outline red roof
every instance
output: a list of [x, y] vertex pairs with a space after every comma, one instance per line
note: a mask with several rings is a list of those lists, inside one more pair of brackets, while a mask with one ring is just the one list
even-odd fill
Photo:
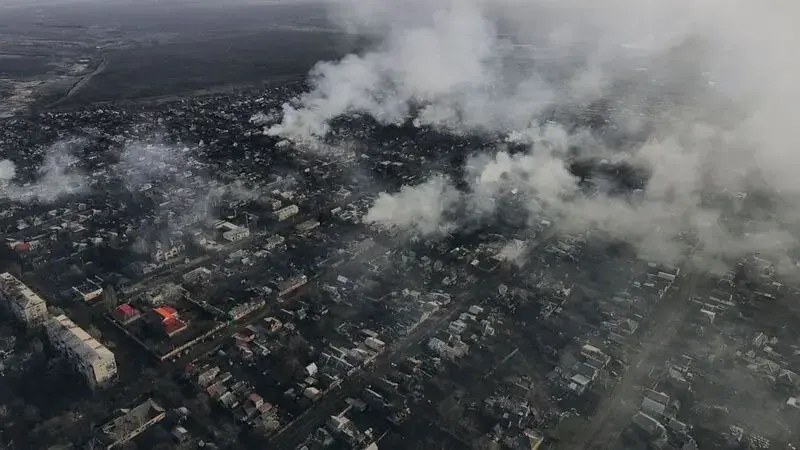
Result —
[[163, 322], [164, 330], [166, 334], [170, 336], [175, 333], [179, 332], [187, 327], [186, 323], [183, 322], [177, 319], [168, 319]]
[[128, 304], [121, 304], [117, 309], [119, 312], [126, 316], [135, 315], [137, 311], [130, 305]]
[[250, 342], [255, 338], [255, 334], [251, 332], [238, 332], [233, 335], [233, 336], [237, 341], [244, 342]]
[[176, 319], [177, 311], [173, 308], [169, 306], [163, 306], [154, 308], [154, 312], [161, 316], [163, 321], [166, 321], [172, 319]]
[[265, 402], [260, 405], [257, 408], [258, 411], [263, 413], [269, 411], [273, 408], [273, 405], [272, 404], [268, 402]]
[[17, 243], [14, 247], [14, 251], [15, 250], [19, 252], [26, 252], [31, 251], [31, 246], [29, 243], [25, 242], [19, 242], [21, 243]]

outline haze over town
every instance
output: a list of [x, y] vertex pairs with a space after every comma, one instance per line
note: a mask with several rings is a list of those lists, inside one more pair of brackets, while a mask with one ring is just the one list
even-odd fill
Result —
[[794, 133], [800, 67], [791, 53], [800, 43], [800, 4], [778, 0], [608, 0], [312, 0], [0, 1], [0, 312], [0, 447], [14, 448], [538, 449], [695, 449], [796, 448], [800, 416], [800, 336], [793, 325], [800, 314], [798, 226], [800, 201]]

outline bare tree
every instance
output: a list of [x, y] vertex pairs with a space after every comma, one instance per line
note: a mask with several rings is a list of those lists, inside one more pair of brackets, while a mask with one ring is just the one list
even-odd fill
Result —
[[38, 409], [33, 405], [26, 405], [26, 406], [23, 412], [23, 416], [26, 421], [31, 422], [37, 422], [40, 418], [40, 414]]
[[568, 447], [570, 443], [573, 443], [576, 438], [582, 435], [586, 427], [586, 420], [576, 416], [571, 416], [563, 419], [550, 431], [551, 436], [561, 442], [563, 446]]
[[471, 446], [473, 450], [499, 450], [500, 446], [498, 442], [491, 440], [489, 435], [483, 435], [477, 438], [476, 438], [471, 441]]
[[117, 294], [115, 288], [111, 285], [107, 285], [103, 291], [101, 300], [105, 308], [109, 310], [112, 310], [118, 306], [118, 299]]
[[454, 395], [450, 395], [445, 400], [441, 402], [437, 409], [444, 422], [450, 427], [456, 428], [459, 422], [464, 416], [465, 409], [464, 406]]
[[290, 337], [288, 343], [288, 347], [291, 352], [298, 354], [307, 353], [309, 349], [309, 344], [307, 340], [303, 336], [299, 334], [295, 334]]
[[98, 328], [93, 325], [90, 325], [87, 329], [86, 331], [90, 336], [99, 341], [102, 337], [102, 333]]
[[256, 423], [256, 427], [257, 431], [267, 436], [273, 433], [279, 429], [281, 425], [279, 418], [274, 414], [262, 414]]
[[285, 375], [289, 377], [296, 377], [302, 367], [302, 362], [296, 356], [292, 356], [288, 358], [283, 366]]
[[5, 268], [5, 271], [9, 272], [19, 278], [22, 274], [22, 267], [20, 263], [15, 261], [7, 264]]
[[193, 410], [198, 414], [205, 416], [209, 415], [211, 411], [210, 397], [206, 393], [200, 392], [195, 399], [191, 400], [190, 407]]
[[39, 354], [41, 354], [44, 350], [44, 345], [42, 341], [37, 337], [31, 341], [31, 347], [34, 353], [38, 355]]
[[218, 428], [219, 432], [219, 437], [223, 442], [228, 443], [232, 443], [238, 440], [239, 434], [241, 430], [233, 424], [228, 422], [225, 422]]

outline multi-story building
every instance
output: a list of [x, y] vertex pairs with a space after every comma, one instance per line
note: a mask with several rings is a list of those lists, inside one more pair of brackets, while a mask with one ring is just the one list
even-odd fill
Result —
[[243, 240], [249, 238], [251, 234], [248, 228], [236, 226], [236, 227], [228, 230], [224, 232], [222, 236], [226, 240], [230, 242], [235, 242]]
[[85, 376], [89, 385], [93, 388], [106, 386], [116, 379], [117, 369], [115, 358], [112, 352], [91, 336], [66, 316], [62, 314], [51, 318], [45, 324], [45, 328], [51, 344], [59, 351], [67, 356], [81, 374]]
[[99, 449], [111, 450], [123, 447], [128, 442], [154, 425], [162, 421], [166, 416], [166, 410], [152, 399], [148, 399], [136, 407], [130, 409], [126, 413], [103, 425], [97, 428], [95, 434], [93, 442], [93, 447]]
[[301, 275], [296, 277], [289, 279], [283, 282], [278, 285], [279, 291], [279, 296], [283, 297], [289, 294], [307, 283], [308, 279], [305, 275]]
[[5, 308], [11, 312], [16, 318], [27, 326], [34, 326], [42, 323], [47, 319], [48, 315], [46, 302], [26, 285], [6, 271], [5, 273], [0, 274], [0, 300]]
[[158, 263], [164, 263], [180, 256], [185, 252], [185, 245], [181, 242], [172, 242], [168, 245], [164, 245], [158, 242], [157, 242], [154, 250], [151, 255], [153, 262]]
[[305, 233], [314, 230], [320, 226], [320, 222], [313, 219], [309, 219], [297, 225], [296, 230], [301, 233]]
[[299, 207], [293, 204], [285, 207], [279, 210], [274, 213], [276, 217], [279, 221], [283, 221], [299, 213]]

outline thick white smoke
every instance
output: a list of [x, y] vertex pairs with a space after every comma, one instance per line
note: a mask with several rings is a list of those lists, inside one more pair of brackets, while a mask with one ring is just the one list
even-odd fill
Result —
[[525, 242], [517, 239], [513, 239], [502, 246], [496, 256], [498, 260], [515, 264], [515, 265], [522, 266], [526, 261], [528, 247]]
[[7, 181], [11, 180], [15, 177], [16, 173], [16, 166], [13, 161], [7, 159], [0, 161], [0, 181]]
[[413, 230], [424, 235], [430, 235], [446, 232], [450, 225], [446, 214], [454, 209], [458, 204], [461, 194], [455, 189], [447, 178], [437, 176], [420, 185], [413, 187], [403, 187], [398, 193], [391, 195], [384, 193], [379, 196], [367, 214], [364, 220], [397, 228]]
[[[297, 105], [284, 105], [284, 122], [269, 129], [267, 133], [304, 141], [322, 136], [328, 131], [328, 121], [336, 116], [355, 111], [368, 113], [383, 123], [394, 123], [408, 118], [412, 107], [421, 104], [422, 108], [416, 116], [417, 123], [454, 127], [465, 125], [478, 128], [487, 127], [495, 128], [504, 124], [526, 126], [539, 106], [543, 107], [551, 101], [551, 96], [543, 82], [533, 76], [515, 83], [505, 81], [504, 57], [510, 55], [513, 49], [510, 42], [498, 37], [498, 31], [474, 2], [454, 3], [451, 8], [444, 8], [441, 2], [416, 3], [407, 10], [406, 6], [387, 2], [366, 2], [354, 8], [364, 14], [371, 11], [376, 15], [358, 17], [367, 32], [374, 26], [386, 29], [385, 40], [377, 50], [360, 55], [350, 55], [339, 61], [319, 63], [311, 73], [311, 81], [314, 89], [300, 98]], [[393, 16], [401, 20], [395, 22]]]
[[[330, 120], [345, 113], [366, 113], [386, 124], [407, 120], [448, 130], [505, 133], [511, 142], [530, 144], [529, 153], [511, 155], [498, 146], [498, 152], [471, 159], [467, 168], [469, 190], [460, 193], [442, 177], [380, 197], [365, 219], [369, 222], [407, 228], [419, 233], [435, 233], [438, 219], [451, 226], [455, 214], [492, 215], [498, 197], [512, 193], [532, 216], [554, 218], [558, 231], [596, 231], [634, 243], [646, 255], [674, 261], [683, 257], [689, 234], [698, 240], [699, 255], [707, 265], [756, 250], [790, 263], [788, 250], [798, 247], [792, 231], [800, 216], [800, 183], [794, 126], [800, 101], [800, 66], [790, 51], [800, 47], [800, 3], [783, 0], [657, 0], [565, 1], [531, 0], [330, 0], [332, 14], [347, 30], [379, 37], [381, 43], [368, 52], [318, 64], [310, 75], [311, 90], [284, 107], [283, 122], [270, 128], [267, 133], [297, 141], [316, 140], [327, 133]], [[649, 172], [649, 184], [636, 198], [612, 196], [601, 187], [592, 197], [579, 193], [578, 180], [567, 170], [566, 157], [575, 146], [582, 156], [626, 163]], [[646, 143], [616, 149], [589, 129], [567, 131], [559, 125], [540, 127], [542, 112], [554, 108], [582, 109], [602, 98], [612, 106], [606, 118], [619, 134], [652, 135]], [[751, 200], [760, 196], [774, 199], [777, 206], [755, 217]]]
[[0, 196], [9, 200], [22, 202], [35, 200], [41, 202], [49, 203], [68, 195], [78, 194], [86, 191], [89, 187], [88, 178], [77, 168], [79, 160], [74, 156], [74, 151], [86, 143], [78, 139], [71, 139], [56, 142], [44, 150], [44, 159], [37, 171], [35, 178], [32, 182], [24, 184], [13, 183], [16, 175], [16, 167], [11, 161], [7, 160], [0, 162], [0, 179], [10, 182], [0, 188]]
[[[600, 6], [583, 0], [519, 2], [512, 0], [448, 0], [393, 2], [388, 0], [330, 1], [334, 14], [350, 31], [382, 35], [383, 41], [376, 49], [360, 55], [350, 55], [339, 61], [319, 63], [310, 74], [312, 89], [293, 104], [284, 104], [284, 120], [268, 132], [300, 141], [325, 135], [330, 119], [351, 112], [365, 112], [386, 123], [408, 119], [413, 106], [422, 106], [415, 116], [417, 124], [480, 129], [519, 129], [528, 126], [543, 108], [559, 102], [573, 102], [600, 95], [617, 71], [648, 57], [663, 52], [687, 36], [685, 18], [677, 16], [681, 8], [663, 0], [643, 2], [625, 1], [605, 2]], [[526, 62], [535, 61], [535, 67], [525, 67]]]
[[150, 142], [134, 141], [126, 143], [119, 156], [119, 161], [115, 167], [115, 171], [127, 189], [135, 192], [153, 189], [171, 193], [170, 200], [163, 210], [158, 210], [156, 214], [169, 216], [169, 225], [178, 230], [192, 223], [212, 220], [218, 218], [213, 215], [215, 205], [223, 199], [250, 201], [256, 201], [265, 198], [265, 194], [239, 180], [223, 182], [213, 178], [207, 173], [208, 167], [197, 158], [197, 148], [165, 143], [161, 137], [156, 134]]
[[155, 183], [159, 183], [180, 175], [183, 171], [188, 169], [188, 154], [190, 150], [188, 147], [181, 148], [161, 143], [150, 143], [135, 141], [126, 144], [121, 153], [117, 167], [117, 171], [128, 189], [135, 190], [140, 190]]

